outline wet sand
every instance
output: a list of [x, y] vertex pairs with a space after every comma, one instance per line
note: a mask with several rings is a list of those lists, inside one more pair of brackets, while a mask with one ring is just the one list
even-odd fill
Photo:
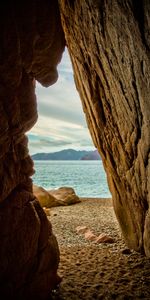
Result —
[[[81, 203], [70, 206], [62, 207], [56, 207], [51, 209], [51, 216], [49, 217], [52, 223], [53, 229], [58, 241], [60, 250], [60, 258], [59, 273], [63, 280], [57, 290], [53, 291], [52, 299], [76, 300], [81, 299], [85, 300], [96, 299], [143, 299], [150, 300], [150, 259], [147, 258], [133, 251], [124, 251], [127, 247], [125, 246], [113, 209], [111, 199], [102, 199], [82, 198]], [[108, 235], [114, 239], [114, 243], [110, 244], [98, 244], [93, 241], [87, 241], [82, 234], [77, 234], [76, 230], [77, 226], [86, 226], [97, 235], [104, 233]]]

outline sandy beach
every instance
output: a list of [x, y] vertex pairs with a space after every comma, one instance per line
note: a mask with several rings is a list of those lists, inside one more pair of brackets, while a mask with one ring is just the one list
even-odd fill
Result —
[[[63, 279], [57, 290], [53, 291], [52, 295], [52, 299], [76, 300], [81, 299], [85, 300], [96, 299], [127, 299], [150, 299], [150, 260], [144, 256], [133, 251], [128, 250], [124, 242], [114, 213], [111, 199], [102, 199], [82, 198], [80, 203], [69, 206], [51, 208], [51, 214], [50, 219], [53, 227], [53, 231], [57, 238], [60, 250], [60, 257], [59, 274]], [[114, 243], [99, 243], [85, 239], [84, 234], [77, 234], [77, 226], [86, 226], [97, 236], [103, 233], [112, 238]]]

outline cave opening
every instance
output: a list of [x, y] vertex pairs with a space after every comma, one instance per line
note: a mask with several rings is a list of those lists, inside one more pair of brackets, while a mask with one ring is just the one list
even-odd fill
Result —
[[67, 186], [74, 188], [79, 197], [85, 197], [110, 198], [111, 196], [108, 186], [106, 176], [101, 158], [94, 146], [88, 130], [81, 102], [75, 86], [72, 68], [69, 55], [67, 49], [66, 49], [63, 55], [61, 62], [58, 66], [59, 79], [54, 85], [44, 89], [37, 81], [36, 86], [37, 105], [38, 115], [38, 120], [34, 127], [28, 132], [29, 144], [29, 150], [34, 162], [35, 172], [33, 179], [34, 185], [39, 185], [48, 190], [60, 187]]
[[[38, 120], [36, 124], [28, 134], [29, 142], [29, 148], [34, 164], [35, 173], [33, 177], [33, 184], [38, 186], [43, 189], [33, 188], [35, 195], [39, 201], [52, 225], [54, 233], [57, 239], [60, 250], [60, 254], [59, 275], [64, 278], [61, 289], [55, 292], [63, 295], [68, 288], [69, 296], [67, 297], [72, 297], [72, 288], [70, 288], [70, 277], [75, 276], [78, 281], [77, 272], [85, 281], [85, 268], [92, 268], [94, 275], [98, 274], [100, 268], [96, 266], [99, 249], [102, 253], [102, 262], [105, 256], [105, 249], [110, 248], [115, 254], [116, 248], [116, 236], [119, 241], [119, 246], [123, 248], [122, 239], [113, 209], [111, 197], [107, 183], [106, 176], [101, 159], [83, 160], [78, 158], [75, 160], [61, 160], [60, 158], [51, 160], [44, 156], [49, 152], [57, 153], [65, 148], [70, 151], [72, 147], [76, 150], [93, 150], [93, 148], [84, 117], [80, 100], [75, 90], [75, 86], [69, 57], [67, 52], [65, 51], [63, 60], [58, 67], [59, 75], [58, 83], [53, 86], [45, 89], [37, 83], [36, 91], [38, 110]], [[47, 192], [51, 194], [51, 191], [64, 186], [74, 189], [81, 202], [75, 200], [74, 205], [65, 206], [55, 202], [49, 196]], [[89, 275], [89, 284], [92, 285], [92, 277]], [[72, 255], [70, 249], [74, 249], [74, 258]], [[68, 257], [64, 258], [64, 251], [66, 251]], [[70, 271], [67, 275], [65, 268], [70, 269]], [[68, 263], [69, 260], [71, 263], [71, 269]], [[67, 193], [71, 191], [66, 190]], [[78, 191], [78, 185], [80, 186]]]
[[[135, 5], [127, 0], [123, 3], [117, 0], [110, 2], [106, 1], [102, 8], [99, 2], [93, 5], [92, 1], [75, 1], [73, 6], [70, 1], [59, 0], [59, 7], [57, 1], [32, 1], [13, 2], [7, 1], [0, 4], [0, 34], [1, 38], [0, 65], [1, 72], [0, 89], [0, 174], [1, 181], [0, 194], [0, 294], [2, 299], [29, 299], [46, 300], [51, 291], [61, 282], [57, 272], [59, 264], [59, 249], [55, 235], [58, 236], [61, 258], [59, 272], [64, 277], [59, 294], [66, 299], [112, 299], [116, 298], [149, 299], [150, 260], [135, 252], [144, 253], [150, 258], [149, 170], [149, 154], [150, 142], [149, 126], [149, 65], [149, 18], [150, 10], [148, 1], [145, 3], [141, 1], [143, 27], [141, 31], [139, 11], [137, 19]], [[32, 186], [33, 162], [29, 154], [26, 134], [37, 121], [37, 110], [34, 83], [35, 79], [45, 86], [55, 84], [57, 77], [56, 67], [59, 62], [66, 43], [70, 52], [74, 68], [74, 77], [81, 96], [89, 127], [93, 139], [102, 156], [113, 196], [113, 205], [110, 199], [101, 201], [95, 199], [95, 212], [93, 208], [93, 199], [85, 199], [73, 205], [52, 207], [48, 218], [33, 193]], [[69, 111], [70, 123], [64, 127], [64, 114], [61, 113], [61, 122], [64, 135], [60, 143], [68, 141], [65, 137], [72, 123], [70, 138], [74, 139], [79, 128], [81, 132], [81, 125], [74, 118], [76, 107], [73, 112]], [[46, 144], [60, 145], [59, 135], [54, 139], [49, 138], [43, 141], [42, 132], [40, 139]], [[129, 248], [124, 249], [117, 221], [114, 217], [113, 206], [123, 234]], [[42, 102], [43, 116], [47, 113], [47, 103]], [[36, 133], [30, 137], [39, 145]], [[103, 241], [105, 237], [113, 238], [107, 243]], [[66, 112], [62, 101], [61, 112]], [[54, 236], [49, 218], [55, 230]], [[60, 102], [55, 113], [60, 110]], [[60, 115], [55, 124], [56, 130]], [[55, 108], [51, 104], [51, 112]]]
[[[83, 297], [83, 289], [89, 289], [89, 295], [93, 294], [95, 289], [93, 285], [93, 275], [96, 278], [94, 283], [100, 290], [98, 273], [105, 273], [103, 283], [103, 287], [101, 293], [104, 293], [106, 286], [105, 281], [108, 274], [107, 269], [103, 267], [104, 261], [109, 261], [112, 269], [112, 264], [109, 260], [109, 251], [111, 250], [114, 256], [118, 249], [124, 249], [124, 244], [116, 218], [114, 213], [111, 196], [107, 183], [106, 175], [101, 160], [65, 160], [50, 160], [45, 157], [45, 153], [54, 152], [58, 152], [65, 148], [70, 151], [71, 148], [75, 146], [75, 150], [93, 150], [93, 148], [85, 121], [80, 100], [75, 90], [75, 86], [68, 54], [66, 51], [58, 68], [60, 78], [55, 85], [45, 89], [37, 83], [36, 91], [38, 110], [38, 120], [36, 124], [28, 134], [29, 140], [29, 149], [33, 159], [35, 172], [33, 179], [33, 184], [42, 187], [42, 189], [33, 189], [35, 195], [41, 204], [48, 218], [52, 225], [53, 232], [57, 239], [60, 251], [60, 260], [58, 273], [63, 279], [58, 289], [52, 295], [53, 298], [62, 297], [67, 294], [68, 299], [72, 299], [74, 293], [76, 293], [76, 297]], [[51, 191], [64, 186], [74, 189], [81, 202], [75, 200], [73, 205], [65, 205], [59, 202], [54, 202], [54, 198], [50, 198], [47, 192], [51, 194]], [[79, 284], [79, 277], [82, 284], [78, 291], [74, 292], [74, 286]], [[70, 284], [71, 278], [75, 283], [75, 285]], [[87, 275], [86, 270], [92, 270]], [[78, 184], [80, 187], [78, 191]], [[71, 191], [66, 190], [67, 193]], [[55, 193], [51, 195], [55, 196]], [[57, 199], [61, 200], [61, 197]]]

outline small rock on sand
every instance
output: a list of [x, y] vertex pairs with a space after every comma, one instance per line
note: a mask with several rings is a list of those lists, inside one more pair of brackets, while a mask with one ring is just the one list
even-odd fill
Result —
[[96, 234], [95, 236], [91, 230], [89, 230], [85, 232], [85, 239], [89, 240], [90, 241], [95, 241], [96, 239]]
[[76, 226], [76, 230], [78, 234], [86, 234], [84, 233], [89, 230], [88, 229], [86, 226], [78, 226], [77, 228]]
[[103, 233], [99, 235], [95, 241], [97, 243], [114, 243], [114, 239], [104, 233]]

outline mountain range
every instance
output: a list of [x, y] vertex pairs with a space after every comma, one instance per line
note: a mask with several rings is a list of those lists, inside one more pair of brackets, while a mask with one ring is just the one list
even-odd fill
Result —
[[81, 150], [77, 150], [79, 151], [72, 149], [67, 149], [52, 153], [37, 153], [33, 155], [32, 154], [32, 159], [35, 160], [99, 160], [101, 159], [99, 154], [97, 150], [91, 151]]

